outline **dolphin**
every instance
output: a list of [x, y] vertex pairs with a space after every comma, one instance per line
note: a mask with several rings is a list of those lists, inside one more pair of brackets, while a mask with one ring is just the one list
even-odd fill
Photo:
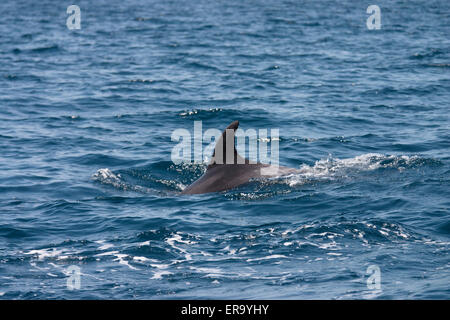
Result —
[[298, 170], [291, 168], [266, 164], [249, 160], [240, 156], [236, 150], [235, 145], [235, 132], [239, 125], [239, 121], [234, 121], [225, 129], [216, 144], [211, 161], [208, 165], [207, 170], [199, 179], [194, 182], [181, 192], [181, 194], [199, 194], [217, 192], [229, 190], [249, 182], [250, 179], [277, 177], [298, 172]]

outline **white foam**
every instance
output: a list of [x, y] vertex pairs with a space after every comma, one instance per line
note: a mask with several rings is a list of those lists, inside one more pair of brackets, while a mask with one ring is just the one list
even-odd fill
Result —
[[180, 234], [176, 233], [171, 235], [173, 236], [171, 237], [166, 239], [166, 243], [167, 243], [173, 248], [185, 254], [186, 261], [187, 260], [192, 260], [192, 256], [189, 252], [188, 254], [187, 250], [186, 250], [175, 245], [175, 242], [191, 245], [189, 244], [194, 244], [197, 242], [188, 240], [183, 240]]
[[175, 232], [172, 237], [167, 239], [166, 242], [173, 246], [173, 245], [175, 241], [180, 243], [189, 244], [195, 244], [196, 242], [188, 240], [183, 240], [180, 234], [176, 233]]
[[162, 279], [163, 274], [164, 275], [169, 275], [173, 273], [168, 271], [162, 270], [164, 271], [159, 271], [155, 272], [152, 278], [153, 279]]
[[144, 193], [148, 193], [152, 191], [151, 189], [147, 188], [137, 185], [130, 185], [126, 183], [126, 182], [122, 180], [122, 176], [118, 173], [118, 174], [113, 173], [110, 169], [107, 168], [97, 169], [97, 172], [93, 174], [92, 179], [96, 180], [104, 184], [107, 184], [119, 189], [125, 190], [129, 190]]
[[99, 253], [101, 254], [97, 254], [94, 256], [101, 256], [114, 255], [118, 254], [118, 251], [107, 251], [109, 252]]
[[95, 178], [102, 180], [107, 180], [120, 181], [120, 174], [115, 175], [110, 169], [106, 168], [100, 168], [102, 169], [98, 169], [96, 173], [92, 176]]
[[259, 258], [247, 259], [246, 261], [248, 262], [264, 260], [272, 259], [287, 258], [285, 255], [280, 255], [274, 254], [276, 255], [272, 255], [264, 257]]
[[327, 159], [317, 160], [313, 166], [303, 164], [298, 171], [298, 173], [289, 177], [288, 182], [291, 187], [300, 184], [304, 184], [306, 179], [328, 179], [340, 176], [345, 176], [353, 171], [372, 171], [380, 168], [397, 167], [400, 171], [404, 168], [398, 164], [402, 162], [408, 164], [417, 158], [417, 156], [407, 156], [403, 155], [399, 156], [391, 155], [385, 155], [377, 153], [367, 153], [352, 158], [340, 159], [329, 156]]
[[155, 259], [151, 259], [146, 257], [138, 256], [133, 257], [133, 260], [142, 263], [147, 262], [153, 262], [151, 263], [159, 262], [159, 261]]
[[23, 254], [32, 255], [37, 255], [38, 259], [38, 260], [42, 260], [46, 258], [50, 258], [59, 256], [62, 252], [62, 250], [58, 250], [54, 248], [45, 248], [47, 249], [33, 250], [28, 251], [30, 252], [26, 252]]
[[99, 247], [99, 250], [106, 250], [112, 248], [114, 245], [107, 243]]
[[124, 259], [128, 257], [128, 255], [124, 254], [116, 254], [116, 259], [114, 259], [114, 261], [118, 261], [120, 265], [121, 264], [127, 266], [131, 269], [134, 270], [138, 270], [138, 268], [136, 268], [130, 265], [128, 261]]
[[196, 271], [203, 273], [214, 274], [221, 274], [224, 272], [219, 268], [215, 268], [199, 267], [195, 267], [191, 266], [190, 269]]
[[151, 267], [159, 269], [166, 269], [170, 266], [167, 264], [150, 264]]
[[228, 251], [229, 256], [230, 255], [234, 255], [235, 254], [237, 250], [235, 249], [231, 249], [229, 245], [227, 246], [221, 250], [224, 251]]

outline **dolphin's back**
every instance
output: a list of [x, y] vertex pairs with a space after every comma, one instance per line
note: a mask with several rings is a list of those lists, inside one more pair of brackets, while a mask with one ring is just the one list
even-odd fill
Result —
[[[235, 149], [234, 140], [234, 133], [239, 125], [239, 121], [234, 121], [225, 129], [215, 147], [212, 159], [204, 175], [185, 189], [181, 194], [196, 194], [225, 191], [231, 189], [248, 182], [251, 178], [271, 177], [293, 173], [295, 169], [283, 167], [273, 166], [266, 164], [252, 162], [240, 156]], [[226, 164], [227, 152], [232, 152], [234, 156], [231, 164]], [[232, 139], [231, 150], [227, 150], [227, 138]], [[232, 130], [230, 135], [225, 131]]]
[[184, 190], [181, 194], [195, 194], [225, 191], [234, 188], [247, 182], [252, 178], [256, 178], [260, 177], [260, 168], [265, 165], [259, 164], [226, 164], [222, 165], [218, 165], [208, 168], [204, 175]]

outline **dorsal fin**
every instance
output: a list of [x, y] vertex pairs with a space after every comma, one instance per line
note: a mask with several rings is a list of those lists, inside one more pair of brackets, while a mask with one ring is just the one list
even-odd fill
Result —
[[215, 165], [230, 164], [243, 164], [248, 163], [248, 160], [240, 156], [237, 152], [235, 145], [235, 133], [239, 125], [239, 121], [234, 121], [224, 130], [220, 138], [216, 143], [212, 158], [208, 166], [208, 168]]

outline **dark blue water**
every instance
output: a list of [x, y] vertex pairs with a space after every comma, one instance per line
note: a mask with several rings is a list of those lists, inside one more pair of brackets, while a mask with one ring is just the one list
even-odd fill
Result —
[[[366, 25], [368, 1], [291, 1], [271, 0], [249, 1], [75, 1], [81, 9], [81, 30], [67, 30], [67, 1], [5, 1], [0, 4], [0, 298], [6, 299], [131, 299], [215, 298], [342, 299], [353, 298], [414, 299], [450, 299], [450, 183], [450, 3], [445, 0], [417, 1], [375, 1], [381, 9], [381, 30], [368, 30]], [[180, 197], [179, 192], [205, 172], [205, 165], [188, 163], [177, 165], [171, 163], [172, 131], [183, 128], [193, 132], [194, 121], [203, 120], [203, 128], [224, 129], [232, 120], [239, 120], [243, 129], [280, 128], [279, 154], [282, 165], [301, 169], [299, 174], [251, 183], [229, 192]], [[367, 287], [368, 266], [378, 266], [381, 276], [380, 290]], [[80, 289], [68, 290], [69, 266], [80, 267]]]

